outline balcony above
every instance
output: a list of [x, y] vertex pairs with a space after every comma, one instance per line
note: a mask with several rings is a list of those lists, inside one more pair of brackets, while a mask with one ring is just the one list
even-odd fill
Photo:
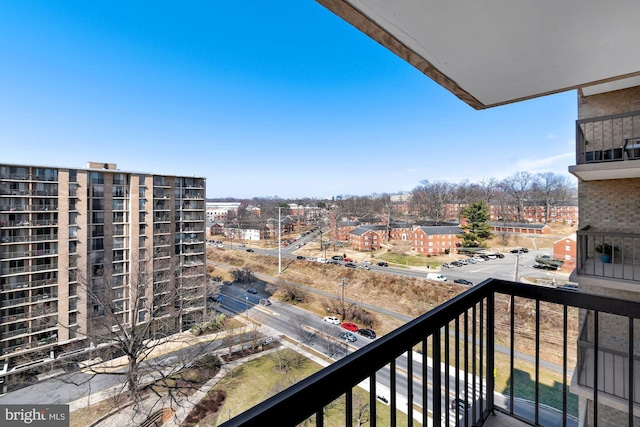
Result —
[[577, 165], [569, 167], [569, 172], [585, 181], [594, 180], [625, 179], [640, 177], [640, 146], [640, 112], [627, 113], [579, 120], [576, 123], [576, 159]]

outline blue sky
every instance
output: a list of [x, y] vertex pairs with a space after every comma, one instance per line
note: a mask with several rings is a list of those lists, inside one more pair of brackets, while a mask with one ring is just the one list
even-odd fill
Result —
[[246, 1], [52, 1], [7, 0], [0, 2], [0, 162], [83, 168], [87, 161], [116, 163], [121, 170], [207, 177], [207, 197], [323, 197], [341, 194], [360, 195], [409, 191], [423, 180], [474, 181], [489, 177], [502, 179], [518, 171], [567, 173], [567, 167], [575, 162], [576, 92], [569, 92], [482, 111], [474, 110], [409, 65], [312, 0]]

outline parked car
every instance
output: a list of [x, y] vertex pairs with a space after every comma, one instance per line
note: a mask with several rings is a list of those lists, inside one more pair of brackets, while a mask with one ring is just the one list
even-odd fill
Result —
[[223, 297], [220, 295], [210, 295], [209, 294], [208, 299], [211, 302], [222, 303], [223, 301]]
[[575, 291], [579, 291], [579, 285], [575, 284], [566, 283], [559, 287], [561, 289]]
[[257, 294], [257, 290], [253, 288], [251, 288], [247, 290], [248, 293], [253, 294]]
[[358, 327], [357, 325], [351, 322], [343, 322], [341, 326], [346, 329], [353, 332], [357, 332], [359, 328]]
[[445, 263], [441, 266], [444, 268], [453, 268], [455, 267], [451, 264], [449, 263]]
[[304, 256], [300, 255], [299, 255], [295, 258], [299, 260], [304, 260], [305, 258]]
[[332, 255], [332, 259], [338, 261], [343, 261], [343, 256], [338, 255], [334, 255], [333, 257]]
[[383, 261], [379, 262], [378, 261], [377, 265], [383, 267], [388, 267], [388, 263]]
[[327, 264], [337, 265], [340, 265], [340, 262], [335, 260], [329, 260], [328, 259]]
[[496, 257], [501, 259], [505, 257], [505, 255], [501, 253], [496, 253], [496, 255], [495, 253]]
[[366, 270], [370, 270], [370, 265], [368, 264], [364, 264], [363, 263], [362, 268]]
[[255, 252], [254, 249], [250, 248], [246, 249], [247, 252]]
[[317, 258], [317, 260], [316, 261], [320, 263], [327, 263], [329, 260], [326, 258]]
[[306, 260], [309, 261], [315, 262], [316, 260], [316, 258], [314, 257], [307, 257]]
[[361, 264], [366, 265], [371, 265], [371, 262], [368, 260], [366, 260], [361, 262], [363, 263]]
[[462, 399], [452, 399], [451, 403], [450, 404], [450, 409], [455, 412], [457, 406], [462, 412], [466, 409], [471, 409], [471, 404]]
[[463, 279], [456, 279], [455, 278], [454, 283], [465, 285], [468, 286], [472, 286], [473, 284], [473, 283], [467, 280]]
[[454, 261], [450, 264], [457, 267], [461, 267], [464, 265], [460, 262], [458, 261]]
[[476, 262], [484, 262], [485, 260], [484, 258], [480, 257], [476, 257], [474, 258]]
[[268, 299], [264, 299], [264, 298], [259, 300], [259, 304], [262, 305], [267, 306], [271, 305], [271, 301]]
[[533, 265], [534, 268], [546, 270], [553, 270], [553, 271], [557, 270], [557, 267], [552, 265], [544, 264], [540, 264], [538, 263]]
[[239, 246], [237, 247], [245, 247], [246, 245], [241, 243], [237, 245]]
[[353, 259], [347, 257], [342, 260], [345, 262], [347, 262], [352, 263], [353, 261]]
[[358, 332], [361, 335], [371, 339], [375, 339], [376, 338], [376, 334], [373, 330], [368, 328], [363, 328], [365, 329], [359, 329]]
[[478, 262], [476, 258], [471, 258], [467, 261], [472, 264], [476, 264]]
[[351, 262], [348, 262], [344, 264], [345, 267], [354, 268], [358, 267], [355, 265], [357, 264], [355, 264]]
[[528, 253], [528, 249], [526, 248], [517, 248], [510, 251], [512, 253]]
[[340, 334], [340, 338], [345, 340], [346, 341], [350, 342], [354, 342], [358, 339], [357, 338], [353, 333], [349, 332], [344, 332]]
[[340, 320], [337, 317], [333, 316], [327, 316], [323, 318], [323, 321], [328, 323], [338, 325], [340, 324]]

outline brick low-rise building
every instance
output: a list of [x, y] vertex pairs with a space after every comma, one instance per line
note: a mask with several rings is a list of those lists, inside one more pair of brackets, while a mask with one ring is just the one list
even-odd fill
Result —
[[424, 255], [436, 255], [443, 254], [447, 252], [453, 252], [455, 248], [460, 246], [462, 240], [460, 236], [465, 232], [460, 227], [454, 226], [427, 226], [423, 227], [417, 227], [412, 230], [411, 237], [413, 249], [416, 253]]

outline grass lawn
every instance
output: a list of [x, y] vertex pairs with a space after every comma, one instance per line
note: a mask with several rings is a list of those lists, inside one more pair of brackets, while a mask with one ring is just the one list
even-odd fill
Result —
[[[264, 400], [281, 390], [321, 369], [316, 363], [305, 359], [296, 367], [292, 367], [286, 373], [277, 369], [276, 357], [266, 355], [242, 365], [231, 372], [223, 379], [217, 385], [210, 393], [216, 391], [222, 391], [226, 393], [226, 399], [219, 412], [201, 420], [200, 425], [218, 425]], [[339, 427], [345, 425], [344, 402], [339, 399], [327, 407], [325, 412], [324, 425], [330, 427]], [[355, 388], [353, 401], [354, 413], [365, 404], [368, 403], [369, 396], [367, 392], [359, 388]], [[378, 425], [390, 425], [390, 412], [387, 406], [378, 401], [377, 407]], [[398, 426], [406, 426], [406, 414], [398, 412]], [[273, 425], [277, 425], [276, 419]], [[414, 426], [420, 424], [414, 422]]]
[[440, 265], [441, 263], [434, 259], [414, 254], [407, 254], [391, 252], [387, 252], [376, 257], [381, 259], [391, 264], [395, 267], [426, 267], [424, 266], [436, 267]]

